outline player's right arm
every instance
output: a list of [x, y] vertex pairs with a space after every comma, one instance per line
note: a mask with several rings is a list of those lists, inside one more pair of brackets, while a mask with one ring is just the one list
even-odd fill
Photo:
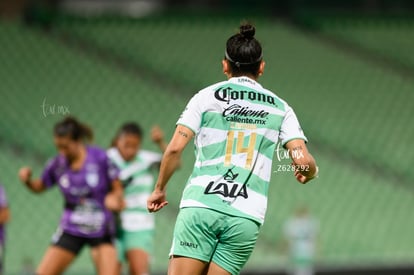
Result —
[[19, 177], [22, 183], [23, 182], [25, 184], [28, 189], [35, 193], [39, 193], [44, 191], [47, 189], [41, 179], [32, 179], [32, 171], [30, 167], [22, 167], [19, 171]]
[[181, 155], [186, 146], [199, 130], [202, 120], [202, 116], [205, 109], [205, 100], [203, 92], [199, 92], [192, 97], [179, 119], [173, 136], [167, 147], [162, 159], [158, 178], [153, 192], [147, 201], [147, 208], [149, 212], [156, 212], [168, 204], [166, 197], [166, 188], [168, 181], [180, 164]]
[[181, 155], [183, 151], [189, 142], [194, 136], [194, 132], [190, 129], [185, 126], [181, 125], [177, 125], [175, 132], [170, 142], [167, 147], [162, 159], [161, 164], [159, 176], [153, 192], [150, 196], [147, 201], [147, 207], [149, 212], [156, 212], [168, 204], [168, 202], [166, 199], [166, 188], [168, 181], [171, 177], [180, 164]]

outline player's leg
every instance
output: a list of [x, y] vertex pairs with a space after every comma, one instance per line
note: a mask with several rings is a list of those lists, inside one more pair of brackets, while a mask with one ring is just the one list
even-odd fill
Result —
[[69, 251], [65, 249], [55, 246], [50, 246], [47, 250], [44, 256], [37, 269], [36, 274], [39, 275], [58, 275], [63, 273], [64, 271], [70, 264], [76, 256], [76, 255]]
[[153, 249], [153, 230], [151, 229], [149, 230], [141, 230], [129, 231], [123, 230], [123, 236], [124, 246], [126, 251], [126, 255], [128, 262], [130, 275], [148, 275], [150, 271], [150, 256]]
[[[90, 251], [90, 255], [94, 264], [95, 263], [98, 261], [98, 252], [95, 250], [91, 249]], [[96, 266], [95, 267], [96, 269]]]
[[119, 264], [117, 258], [117, 252], [112, 240], [112, 237], [108, 236], [104, 236], [106, 237], [93, 239], [89, 241], [91, 248], [91, 252], [93, 256], [94, 262], [98, 275], [115, 275], [120, 273]]
[[147, 252], [141, 249], [132, 249], [127, 251], [127, 256], [129, 267], [129, 269], [130, 275], [148, 275], [149, 273], [149, 256]]
[[168, 269], [168, 275], [206, 275], [210, 263], [208, 262], [193, 258], [189, 257], [176, 255], [171, 255], [170, 258]]
[[207, 271], [209, 263], [196, 259], [186, 257], [176, 256], [172, 256], [169, 263], [168, 271], [168, 275], [203, 275], [207, 274]]
[[206, 274], [208, 267], [217, 244], [217, 239], [216, 235], [222, 225], [218, 218], [219, 213], [212, 210], [201, 208], [185, 208], [181, 209], [176, 221], [173, 237], [173, 242], [170, 253], [170, 261], [168, 271], [168, 275], [202, 275]]
[[84, 241], [81, 238], [64, 233], [58, 231], [53, 238], [52, 245], [46, 250], [45, 254], [38, 267], [36, 273], [38, 275], [55, 275], [62, 274], [66, 269], [70, 265], [84, 245]]
[[[95, 270], [98, 270], [99, 254], [99, 250], [97, 249], [93, 249], [93, 247], [90, 251], [90, 254], [95, 267]], [[119, 269], [117, 274], [121, 274], [122, 272], [122, 262], [118, 262], [118, 269]]]
[[232, 274], [220, 266], [213, 262], [212, 261], [209, 265], [208, 269], [206, 274], [210, 275], [214, 274], [215, 275], [230, 275]]
[[4, 243], [0, 241], [0, 274], [4, 274], [4, 262], [5, 252], [5, 248]]
[[260, 227], [259, 224], [251, 220], [243, 218], [227, 216], [225, 220], [225, 229], [221, 232], [217, 246], [212, 259], [212, 264], [209, 266], [208, 275], [221, 275], [238, 274], [249, 258], [253, 250], [256, 243]]
[[114, 275], [119, 274], [119, 265], [117, 259], [117, 255], [116, 250], [114, 246], [110, 244], [102, 244], [92, 248], [90, 249], [94, 252], [91, 253], [96, 253], [96, 257], [94, 263], [96, 267], [98, 275]]
[[115, 247], [117, 252], [118, 270], [118, 274], [122, 274], [123, 269], [124, 265], [126, 262], [126, 256], [125, 243], [125, 239], [122, 230], [119, 229], [117, 233], [117, 235], [115, 239]]

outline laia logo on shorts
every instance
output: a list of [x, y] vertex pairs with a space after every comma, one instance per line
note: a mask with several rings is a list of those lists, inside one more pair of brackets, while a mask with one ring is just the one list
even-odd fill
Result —
[[233, 88], [229, 87], [220, 87], [215, 91], [214, 95], [217, 100], [230, 104], [231, 99], [232, 100], [249, 100], [254, 102], [255, 101], [266, 103], [273, 105], [277, 107], [277, 105], [273, 96], [268, 95], [254, 91], [243, 91], [233, 90]]
[[247, 188], [245, 184], [234, 183], [234, 181], [238, 176], [240, 174], [234, 174], [232, 170], [230, 168], [223, 177], [223, 179], [227, 182], [212, 181], [208, 184], [204, 192], [204, 194], [217, 194], [221, 195], [226, 198], [235, 198], [240, 196], [244, 198], [248, 198]]
[[180, 241], [180, 245], [183, 246], [189, 247], [192, 248], [198, 248], [198, 244], [196, 244], [189, 242], [184, 241]]

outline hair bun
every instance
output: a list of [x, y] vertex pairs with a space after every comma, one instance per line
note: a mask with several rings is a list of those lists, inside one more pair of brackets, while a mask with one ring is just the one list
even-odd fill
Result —
[[240, 34], [244, 37], [248, 39], [250, 39], [254, 38], [255, 32], [255, 27], [252, 25], [248, 23], [245, 23], [240, 26]]

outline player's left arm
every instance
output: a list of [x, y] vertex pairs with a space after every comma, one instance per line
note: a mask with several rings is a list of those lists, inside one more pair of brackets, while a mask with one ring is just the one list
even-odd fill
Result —
[[296, 178], [300, 183], [304, 184], [318, 176], [318, 168], [315, 160], [308, 150], [304, 140], [302, 139], [293, 139], [285, 144], [285, 148], [289, 150], [288, 151], [295, 167], [295, 172], [294, 174]]
[[172, 138], [165, 151], [161, 162], [160, 171], [154, 190], [147, 202], [147, 207], [150, 212], [155, 212], [159, 210], [169, 203], [166, 200], [166, 188], [168, 181], [178, 167], [180, 163], [181, 155], [183, 151], [189, 142], [194, 136], [194, 132], [186, 126], [181, 125], [177, 125], [175, 132]]

